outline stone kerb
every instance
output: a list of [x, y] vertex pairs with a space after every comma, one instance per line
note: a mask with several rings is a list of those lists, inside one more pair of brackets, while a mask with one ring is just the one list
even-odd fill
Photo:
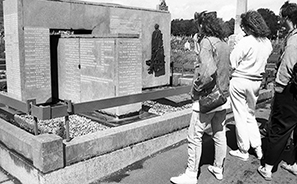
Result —
[[169, 113], [162, 116], [149, 119], [117, 127], [75, 138], [69, 142], [64, 142], [66, 146], [65, 151], [66, 166], [95, 156], [106, 154], [125, 147], [157, 137], [168, 134], [181, 129], [187, 127], [189, 123], [191, 115], [191, 109], [187, 109], [179, 112]]
[[64, 167], [63, 146], [62, 138], [56, 135], [52, 134], [44, 134], [35, 136], [9, 123], [2, 119], [0, 119], [1, 128], [0, 129], [0, 141], [6, 146], [10, 149], [14, 150], [29, 160], [32, 161], [34, 166], [43, 173], [45, 173]]
[[44, 173], [45, 173], [64, 167], [63, 146], [62, 138], [54, 134], [43, 134], [36, 136], [36, 138], [32, 139], [33, 165], [39, 169]]
[[0, 125], [1, 123], [0, 132], [0, 141], [5, 144], [8, 148], [14, 150], [19, 153], [25, 157], [30, 160], [33, 160], [32, 150], [32, 146], [31, 143], [33, 138], [34, 140], [34, 135], [30, 134], [23, 130], [11, 124], [0, 118]]

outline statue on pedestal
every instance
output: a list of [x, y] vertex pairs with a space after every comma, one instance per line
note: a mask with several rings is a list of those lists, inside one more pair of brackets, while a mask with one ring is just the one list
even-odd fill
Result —
[[166, 4], [165, 0], [160, 0], [160, 4], [158, 6], [157, 4], [157, 9], [160, 10], [168, 11], [168, 6]]

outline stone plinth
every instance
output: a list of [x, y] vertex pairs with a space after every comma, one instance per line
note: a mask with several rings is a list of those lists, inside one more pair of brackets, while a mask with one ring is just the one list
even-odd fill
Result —
[[[119, 96], [141, 93], [142, 91], [142, 60], [141, 43], [139, 38], [135, 38], [135, 35], [130, 35], [114, 35], [103, 37], [73, 36], [61, 38], [59, 42], [58, 56], [59, 99], [68, 99], [75, 103], [91, 101]], [[141, 103], [137, 103], [115, 108], [109, 109], [107, 111], [117, 115], [121, 115], [141, 110]]]

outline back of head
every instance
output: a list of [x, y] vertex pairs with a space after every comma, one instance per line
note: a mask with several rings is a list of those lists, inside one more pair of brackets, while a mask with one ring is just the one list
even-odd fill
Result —
[[202, 15], [201, 22], [201, 30], [203, 34], [203, 35], [207, 36], [211, 36], [216, 37], [220, 39], [222, 39], [224, 38], [224, 34], [222, 26], [222, 22], [217, 16], [216, 12], [212, 12], [206, 13], [206, 12]]
[[291, 3], [288, 1], [287, 1], [281, 6], [280, 11], [280, 15], [281, 17], [290, 19], [292, 21], [294, 25], [297, 25], [297, 4], [295, 3]]
[[245, 32], [249, 32], [252, 35], [257, 38], [261, 38], [266, 37], [270, 34], [270, 30], [267, 25], [265, 21], [259, 12], [255, 11], [248, 11], [248, 12], [241, 14], [241, 26], [244, 28]]

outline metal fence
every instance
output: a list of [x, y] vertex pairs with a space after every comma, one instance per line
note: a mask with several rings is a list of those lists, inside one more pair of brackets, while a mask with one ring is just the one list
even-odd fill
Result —
[[24, 113], [34, 116], [34, 131], [35, 135], [38, 135], [38, 120], [45, 120], [60, 117], [65, 117], [66, 135], [66, 140], [68, 141], [70, 140], [69, 131], [69, 115], [82, 113], [87, 112], [124, 105], [131, 104], [139, 102], [143, 102], [147, 100], [151, 100], [177, 95], [188, 93], [190, 90], [191, 86], [180, 86], [178, 87], [171, 87], [167, 89], [157, 90], [145, 92], [137, 94], [116, 97], [99, 100], [92, 101], [88, 102], [76, 103], [72, 103], [71, 100], [61, 100], [61, 102], [52, 106], [49, 105], [45, 106], [41, 105], [37, 105], [35, 99], [30, 99], [25, 102], [14, 99], [5, 94], [0, 94], [0, 103], [4, 104], [10, 108], [12, 108]]
[[[189, 93], [191, 86], [179, 86], [177, 87], [169, 87], [165, 89], [157, 89], [137, 94], [116, 97], [98, 100], [88, 102], [76, 103], [72, 103], [70, 99], [61, 100], [60, 103], [53, 105], [40, 105], [36, 104], [36, 99], [29, 99], [24, 102], [13, 98], [4, 93], [0, 94], [0, 103], [5, 104], [8, 108], [17, 109], [15, 110], [34, 116], [34, 132], [36, 136], [38, 133], [38, 120], [46, 120], [55, 118], [60, 117], [65, 117], [66, 133], [66, 140], [69, 141], [70, 140], [69, 131], [69, 115], [82, 113], [87, 112], [91, 112], [97, 110], [114, 107], [152, 100], [163, 98], [165, 97]], [[266, 88], [268, 83], [274, 79], [275, 72], [271, 69], [274, 67], [270, 67], [270, 69], [267, 69], [264, 78], [262, 85], [263, 88]], [[5, 60], [0, 60], [0, 68], [2, 63], [5, 70]], [[184, 66], [178, 66], [181, 67], [186, 67]]]

